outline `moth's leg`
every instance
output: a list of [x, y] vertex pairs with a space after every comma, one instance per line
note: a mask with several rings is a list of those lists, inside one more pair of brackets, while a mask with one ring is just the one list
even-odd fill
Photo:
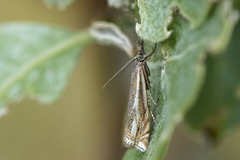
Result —
[[153, 48], [151, 54], [149, 56], [151, 57], [154, 53], [156, 49], [157, 45], [157, 43], [156, 43]]
[[[146, 86], [150, 93], [150, 98], [151, 96], [152, 102], [156, 105], [158, 104], [154, 101], [151, 90], [150, 82], [147, 75], [145, 74], [147, 74], [145, 70], [143, 70], [144, 76], [146, 82]], [[155, 118], [150, 108], [149, 107], [148, 105], [148, 109], [152, 117], [154, 122], [156, 122]]]
[[152, 117], [154, 123], [156, 123], [155, 117], [154, 116], [149, 106], [148, 105], [148, 109]]
[[156, 43], [152, 50], [151, 54], [148, 55], [144, 60], [145, 62], [149, 60], [150, 58], [154, 53], [156, 49], [157, 43]]
[[145, 81], [147, 90], [149, 90], [150, 85], [150, 81], [148, 77], [149, 77], [150, 71], [145, 69], [147, 69], [148, 69], [147, 64], [145, 64], [144, 67], [145, 68], [143, 71]]
[[157, 105], [157, 104], [153, 98], [151, 90], [151, 87], [149, 85], [149, 90], [151, 99], [154, 104]]
[[[146, 82], [146, 86], [150, 93], [150, 96], [152, 101], [156, 106], [157, 104], [153, 98], [151, 90], [150, 81], [147, 74], [149, 74], [150, 74], [150, 70], [149, 73], [147, 73], [147, 70], [145, 70], [147, 69], [143, 70], [144, 77]], [[144, 67], [146, 68], [147, 66], [147, 63]]]

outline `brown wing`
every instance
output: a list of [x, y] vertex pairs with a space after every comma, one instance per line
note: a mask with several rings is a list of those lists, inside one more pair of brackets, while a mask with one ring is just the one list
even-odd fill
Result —
[[131, 82], [130, 95], [128, 107], [128, 112], [127, 119], [125, 127], [125, 132], [124, 139], [126, 147], [134, 147], [143, 152], [145, 152], [147, 148], [148, 144], [149, 136], [149, 115], [148, 111], [147, 94], [146, 78], [145, 75], [144, 66], [142, 63], [138, 63], [135, 67], [133, 72], [132, 73]]

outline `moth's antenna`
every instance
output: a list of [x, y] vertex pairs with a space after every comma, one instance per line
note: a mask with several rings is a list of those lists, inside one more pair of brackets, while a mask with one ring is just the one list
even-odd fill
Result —
[[111, 86], [110, 91], [112, 87], [121, 76], [129, 65], [137, 58], [135, 57], [133, 58], [129, 61], [117, 72], [107, 81], [103, 87], [103, 90], [109, 83], [110, 82], [120, 73], [119, 77], [115, 80]]

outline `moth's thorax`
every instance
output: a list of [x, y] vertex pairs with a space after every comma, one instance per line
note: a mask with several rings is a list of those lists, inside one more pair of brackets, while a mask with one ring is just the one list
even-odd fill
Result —
[[144, 62], [144, 61], [146, 57], [146, 53], [143, 51], [138, 51], [137, 56], [136, 54], [136, 59], [138, 63]]
[[137, 72], [135, 71], [138, 71], [142, 69], [143, 69], [143, 68], [146, 63], [145, 61], [139, 61], [137, 58], [134, 64], [133, 71], [132, 69], [132, 74], [136, 74]]

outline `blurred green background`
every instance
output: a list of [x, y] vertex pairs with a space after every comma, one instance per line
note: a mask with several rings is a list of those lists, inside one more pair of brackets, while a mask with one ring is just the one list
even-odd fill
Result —
[[[128, 97], [128, 88], [130, 80], [130, 68], [124, 75], [108, 96], [102, 88], [103, 84], [123, 65], [129, 60], [123, 52], [116, 48], [112, 47], [104, 47], [97, 45], [91, 45], [84, 49], [78, 64], [71, 76], [67, 87], [62, 94], [59, 100], [53, 104], [48, 106], [39, 104], [36, 101], [27, 99], [17, 104], [11, 104], [9, 108], [9, 113], [0, 119], [0, 160], [52, 160], [56, 159], [61, 160], [114, 160], [121, 159], [124, 153], [121, 140], [124, 113], [126, 109]], [[77, 1], [71, 5], [65, 11], [60, 11], [54, 8], [51, 9], [46, 6], [43, 1], [23, 0], [19, 1], [7, 0], [9, 1], [0, 0], [0, 22], [3, 23], [15, 21], [26, 22], [39, 22], [59, 26], [78, 31], [87, 27], [96, 19], [101, 19], [107, 6], [106, 1], [100, 0]], [[229, 134], [222, 142], [216, 145], [212, 145], [208, 140], [198, 133], [191, 132], [184, 124], [180, 124], [176, 130], [170, 145], [165, 160], [240, 160], [240, 154], [239, 150], [240, 144], [240, 130]]]

